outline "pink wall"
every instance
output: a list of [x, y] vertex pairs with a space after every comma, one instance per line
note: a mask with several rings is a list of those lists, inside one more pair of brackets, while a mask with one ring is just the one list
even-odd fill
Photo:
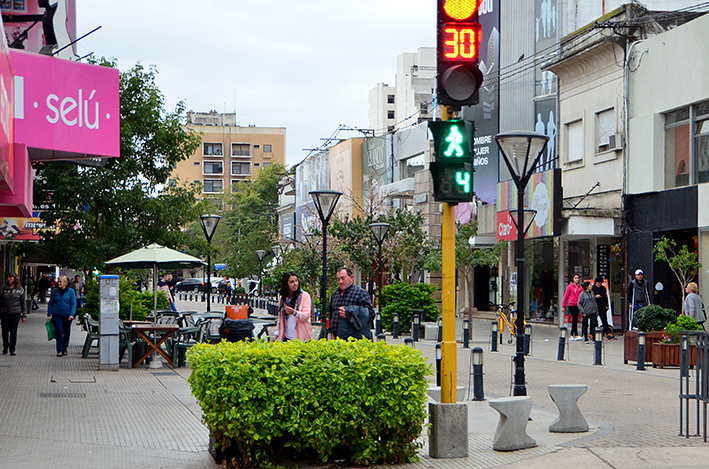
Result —
[[13, 149], [12, 145], [13, 137], [13, 72], [7, 43], [4, 34], [0, 40], [0, 189], [7, 189], [12, 186], [13, 164]]
[[26, 146], [19, 144], [14, 144], [14, 164], [13, 189], [0, 190], [0, 216], [11, 217], [28, 217], [32, 215], [33, 201], [33, 170], [28, 155]]

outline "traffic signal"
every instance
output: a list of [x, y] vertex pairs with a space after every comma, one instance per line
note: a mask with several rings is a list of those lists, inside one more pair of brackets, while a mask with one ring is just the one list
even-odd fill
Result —
[[478, 67], [479, 49], [482, 38], [482, 29], [478, 21], [478, 8], [482, 0], [438, 0], [437, 59], [437, 98], [438, 104], [451, 106], [458, 108], [464, 105], [472, 105], [478, 103], [478, 90], [484, 78]]
[[457, 203], [462, 202], [470, 202], [473, 198], [473, 159], [472, 148], [473, 128], [472, 123], [460, 120], [453, 120], [449, 121], [435, 121], [429, 122], [429, 128], [432, 132], [434, 143], [434, 161], [430, 163], [430, 169], [433, 181], [434, 191], [434, 199], [439, 202]]

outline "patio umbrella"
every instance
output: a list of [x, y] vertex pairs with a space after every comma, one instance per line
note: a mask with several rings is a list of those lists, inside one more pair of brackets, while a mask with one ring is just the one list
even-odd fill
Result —
[[175, 269], [199, 267], [205, 265], [203, 261], [197, 258], [177, 251], [154, 243], [146, 247], [131, 252], [119, 257], [109, 260], [105, 264], [117, 267], [132, 268], [132, 269], [153, 268], [154, 312], [157, 310], [157, 278], [158, 268], [165, 269]]

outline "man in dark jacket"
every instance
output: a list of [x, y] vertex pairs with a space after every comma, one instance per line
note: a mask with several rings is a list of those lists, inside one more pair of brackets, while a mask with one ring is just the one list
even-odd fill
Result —
[[[367, 292], [354, 284], [354, 276], [352, 270], [346, 267], [342, 267], [336, 271], [336, 277], [339, 289], [333, 293], [329, 306], [330, 316], [329, 330], [333, 336], [345, 339], [351, 336], [361, 338], [362, 336], [351, 331], [358, 329], [350, 327], [357, 323], [362, 331], [369, 331], [369, 323], [373, 320], [375, 313], [371, 300]], [[356, 306], [368, 311], [368, 317], [365, 324], [362, 324], [362, 320], [366, 317], [361, 310], [356, 310], [350, 306]], [[364, 336], [371, 335], [364, 332]], [[349, 318], [347, 309], [349, 309]], [[342, 327], [342, 333], [339, 332]]]
[[606, 337], [609, 340], [614, 338], [607, 313], [608, 311], [609, 302], [606, 288], [603, 284], [603, 278], [597, 276], [592, 287], [592, 292], [597, 302], [599, 316], [603, 329], [603, 333]]
[[650, 298], [648, 282], [644, 280], [644, 272], [640, 269], [635, 270], [635, 278], [628, 285], [627, 297], [629, 308], [630, 322], [632, 330], [637, 328], [636, 324], [635, 313], [641, 308], [650, 304]]

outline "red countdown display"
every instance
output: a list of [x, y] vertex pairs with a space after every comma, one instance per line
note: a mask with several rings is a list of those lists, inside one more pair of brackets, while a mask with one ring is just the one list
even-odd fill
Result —
[[443, 40], [444, 48], [442, 52], [443, 59], [447, 61], [470, 62], [477, 62], [478, 58], [479, 48], [482, 36], [482, 30], [480, 24], [466, 23], [445, 23], [443, 30], [444, 35]]

